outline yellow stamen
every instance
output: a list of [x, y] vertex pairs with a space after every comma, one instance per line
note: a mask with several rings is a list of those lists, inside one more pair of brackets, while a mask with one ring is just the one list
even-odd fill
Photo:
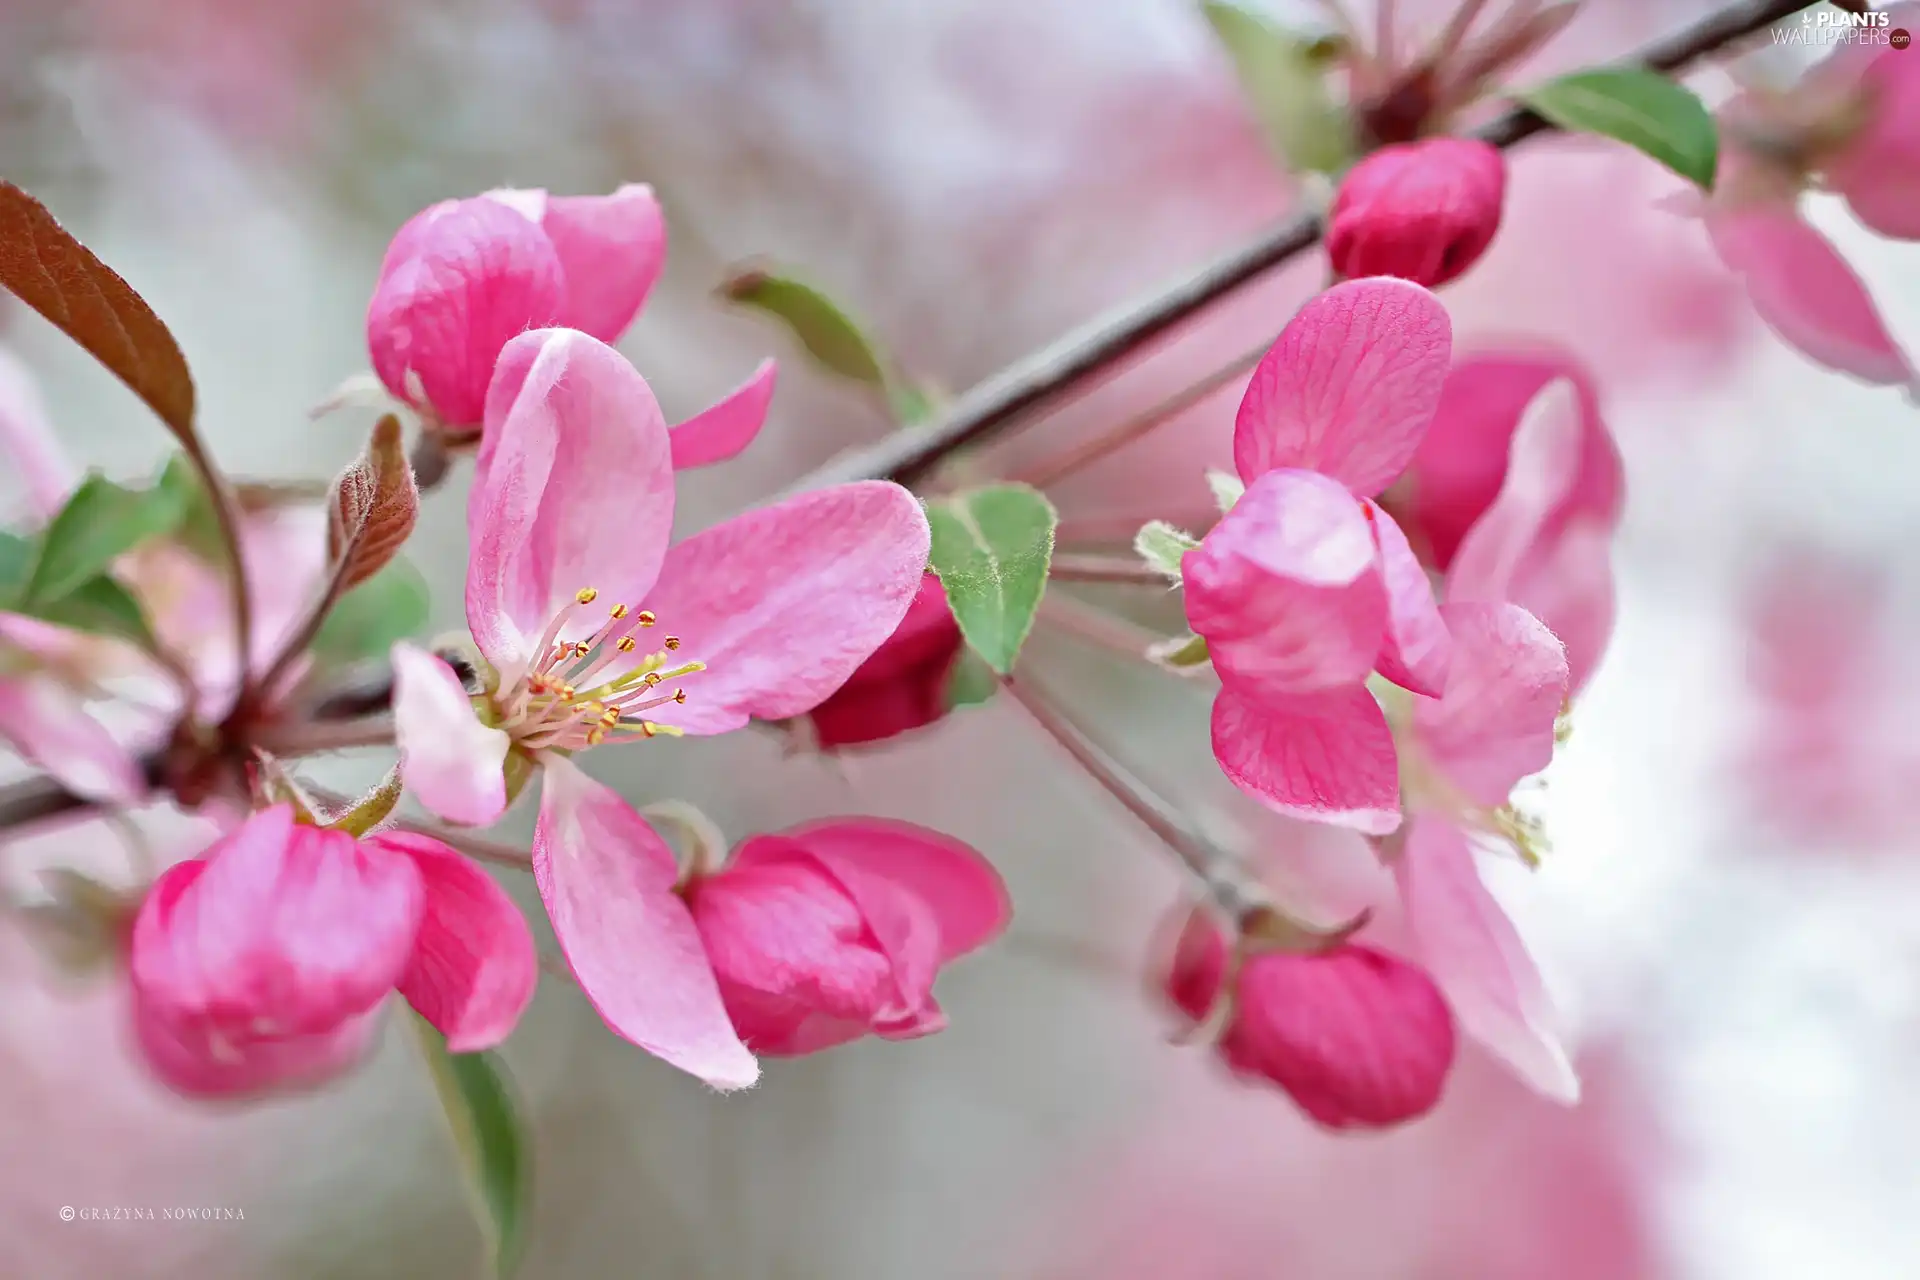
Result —
[[615, 619], [620, 619], [625, 617], [628, 612], [628, 606], [623, 603], [617, 603], [609, 609], [610, 616]]
[[636, 616], [639, 625], [643, 627], [651, 627], [657, 624], [657, 616], [648, 610], [642, 610]]
[[597, 590], [591, 587], [579, 589], [575, 597], [578, 604], [583, 605], [592, 603], [598, 596]]
[[682, 642], [679, 637], [670, 635], [666, 637], [663, 643], [666, 650], [671, 651], [678, 650], [681, 646]]
[[617, 643], [616, 648], [622, 652], [632, 652], [636, 646], [636, 641], [630, 636], [621, 638]]

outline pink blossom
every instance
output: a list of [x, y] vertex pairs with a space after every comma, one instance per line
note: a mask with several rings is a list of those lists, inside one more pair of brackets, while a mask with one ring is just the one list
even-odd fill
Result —
[[136, 1035], [152, 1069], [170, 1086], [192, 1096], [228, 1096], [312, 1084], [354, 1064], [369, 1044], [385, 999], [396, 989], [462, 1053], [493, 1046], [507, 1037], [533, 994], [537, 969], [532, 938], [512, 901], [485, 873], [437, 840], [394, 832], [364, 839], [296, 822], [290, 805], [259, 811], [197, 858], [175, 864], [152, 886], [133, 924], [129, 953]]
[[994, 869], [972, 849], [939, 833], [904, 823], [865, 818], [824, 820], [742, 843], [722, 871], [694, 878], [684, 891], [733, 1025], [749, 1048], [767, 1055], [812, 1053], [870, 1034], [889, 1039], [909, 1039], [940, 1031], [946, 1021], [930, 990], [940, 967], [994, 939], [1005, 927], [1010, 909], [1004, 886]]
[[[387, 250], [368, 311], [368, 343], [375, 371], [387, 390], [442, 427], [465, 429], [481, 424], [496, 361], [508, 342], [527, 330], [553, 326], [575, 329], [611, 344], [629, 328], [661, 272], [666, 250], [666, 229], [659, 203], [648, 185], [629, 184], [606, 196], [552, 196], [542, 189], [504, 189], [433, 205], [402, 225]], [[776, 379], [775, 363], [767, 360], [737, 389], [675, 430], [672, 443], [677, 467], [704, 466], [734, 457], [753, 440], [764, 421]]]
[[588, 995], [619, 1034], [723, 1088], [751, 1084], [758, 1070], [731, 1030], [675, 883], [671, 851], [625, 801], [579, 772], [566, 758], [595, 746], [683, 733], [712, 734], [807, 713], [842, 685], [899, 626], [923, 580], [930, 540], [924, 512], [906, 489], [879, 481], [836, 486], [753, 511], [669, 546], [675, 496], [669, 432], [646, 381], [612, 348], [580, 331], [553, 329], [523, 334], [504, 348], [487, 398], [485, 431], [468, 512], [470, 555], [465, 596], [469, 627], [485, 663], [482, 694], [471, 698], [447, 664], [404, 643], [395, 649], [397, 733], [406, 783], [431, 810], [456, 823], [490, 823], [511, 801], [501, 771], [509, 751], [544, 766], [547, 777], [534, 849], [536, 875], [560, 943]]
[[938, 721], [948, 711], [947, 684], [964, 644], [938, 576], [928, 572], [898, 628], [837, 691], [807, 714], [814, 741], [824, 750], [884, 741]]
[[1230, 1001], [1218, 1052], [1235, 1074], [1277, 1083], [1313, 1120], [1330, 1129], [1388, 1127], [1426, 1114], [1439, 1102], [1456, 1054], [1454, 1020], [1432, 979], [1415, 966], [1372, 947], [1349, 943], [1318, 955], [1259, 950], [1243, 959], [1225, 992], [1230, 956], [1226, 940], [1204, 911], [1195, 910], [1180, 933], [1166, 977], [1166, 993], [1176, 1008], [1197, 1022], [1207, 1020], [1221, 999]]
[[1223, 683], [1212, 718], [1215, 756], [1231, 780], [1275, 811], [1385, 834], [1400, 822], [1392, 745], [1384, 719], [1361, 683], [1372, 670], [1412, 689], [1438, 694], [1446, 683], [1450, 645], [1424, 572], [1394, 519], [1371, 500], [1411, 463], [1440, 397], [1452, 341], [1447, 314], [1431, 292], [1408, 282], [1380, 277], [1339, 285], [1314, 299], [1291, 321], [1255, 371], [1237, 415], [1233, 453], [1246, 492], [1182, 563], [1188, 621], [1204, 639]]
[[1442, 137], [1384, 147], [1368, 155], [1344, 175], [1328, 216], [1325, 240], [1333, 268], [1341, 277], [1397, 276], [1431, 288], [1452, 281], [1472, 266], [1490, 245], [1500, 225], [1505, 195], [1505, 162], [1499, 149], [1479, 140]]

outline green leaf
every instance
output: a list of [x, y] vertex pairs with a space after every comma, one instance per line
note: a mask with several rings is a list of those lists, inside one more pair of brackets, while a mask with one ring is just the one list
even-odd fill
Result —
[[1571, 73], [1520, 95], [1520, 99], [1537, 113], [1564, 129], [1601, 135], [1629, 144], [1707, 191], [1713, 187], [1717, 161], [1717, 130], [1712, 116], [1700, 99], [1686, 87], [1645, 68], [1605, 67]]
[[1047, 581], [1058, 515], [1044, 496], [1028, 485], [1004, 484], [963, 492], [927, 505], [932, 533], [932, 569], [941, 579], [955, 617], [968, 644], [1000, 675], [1009, 675], [1032, 625]]
[[898, 423], [903, 426], [915, 426], [930, 420], [938, 412], [938, 405], [933, 395], [923, 388], [899, 382], [890, 382], [888, 389], [889, 404]]
[[488, 1234], [495, 1275], [507, 1278], [517, 1267], [524, 1251], [526, 1222], [531, 1204], [531, 1141], [519, 1116], [504, 1064], [491, 1052], [450, 1054], [440, 1033], [416, 1014], [412, 1021], [421, 1054], [428, 1068], [458, 1149], [468, 1184], [481, 1211], [482, 1226]]
[[60, 600], [105, 573], [117, 558], [151, 538], [171, 533], [186, 514], [179, 490], [160, 486], [134, 491], [95, 473], [89, 474], [39, 536], [39, 554], [23, 593], [27, 604]]
[[1207, 641], [1196, 633], [1156, 643], [1150, 647], [1146, 656], [1157, 665], [1179, 674], [1194, 674], [1210, 665], [1211, 659]]
[[184, 454], [175, 454], [169, 459], [155, 487], [170, 494], [180, 504], [181, 516], [175, 535], [188, 550], [203, 560], [224, 567], [229, 559], [214, 503], [194, 467]]
[[1229, 513], [1244, 494], [1246, 486], [1236, 475], [1215, 469], [1209, 469], [1206, 473], [1206, 482], [1218, 508], [1223, 515]]
[[1182, 561], [1186, 552], [1200, 546], [1198, 540], [1166, 523], [1158, 520], [1145, 524], [1136, 535], [1134, 546], [1137, 553], [1156, 571], [1176, 581], [1182, 580]]
[[14, 601], [21, 595], [32, 572], [37, 553], [36, 543], [31, 539], [7, 532], [0, 532], [0, 601]]
[[974, 652], [968, 650], [962, 652], [950, 671], [944, 692], [946, 705], [950, 711], [987, 702], [999, 690], [1000, 682], [992, 669]]
[[1291, 32], [1261, 15], [1224, 0], [1206, 0], [1201, 7], [1214, 32], [1232, 60], [1238, 80], [1273, 148], [1290, 171], [1335, 174], [1347, 167], [1355, 157], [1352, 123], [1346, 110], [1335, 101], [1329, 88], [1329, 54], [1339, 47], [1325, 38]]
[[427, 625], [429, 592], [422, 574], [403, 558], [396, 558], [368, 580], [346, 592], [328, 614], [315, 637], [312, 650], [322, 661], [345, 663], [385, 655], [396, 640], [417, 638]]
[[120, 583], [105, 575], [95, 577], [58, 600], [29, 602], [23, 595], [38, 555], [38, 542], [8, 533], [0, 533], [0, 606], [10, 611], [81, 631], [127, 640], [150, 650], [156, 643], [139, 602]]
[[395, 765], [379, 785], [346, 810], [323, 824], [331, 830], [340, 830], [357, 837], [366, 835], [392, 815], [402, 794], [401, 770]]
[[827, 369], [849, 379], [882, 388], [887, 381], [887, 363], [862, 329], [847, 313], [817, 289], [796, 280], [753, 268], [735, 273], [722, 286], [722, 295], [731, 301], [759, 310], [784, 324], [814, 359]]

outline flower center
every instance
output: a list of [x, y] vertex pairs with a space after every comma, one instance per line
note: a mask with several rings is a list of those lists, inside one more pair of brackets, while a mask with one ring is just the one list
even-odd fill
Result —
[[677, 662], [673, 654], [682, 646], [678, 636], [665, 635], [657, 651], [642, 653], [633, 632], [655, 628], [658, 619], [648, 610], [633, 611], [623, 602], [609, 606], [605, 620], [583, 639], [561, 639], [563, 631], [584, 619], [600, 593], [588, 586], [555, 615], [541, 638], [528, 669], [495, 700], [502, 726], [523, 748], [576, 751], [604, 743], [682, 734], [679, 728], [650, 721], [641, 713], [667, 703], [685, 703], [687, 696], [683, 688], [661, 693], [662, 684], [706, 669], [702, 661]]

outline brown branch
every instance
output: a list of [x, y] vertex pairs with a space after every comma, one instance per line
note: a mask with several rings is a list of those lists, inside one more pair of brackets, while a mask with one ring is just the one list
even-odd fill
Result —
[[[1136, 352], [1161, 335], [1317, 244], [1322, 229], [1315, 215], [1299, 215], [1162, 292], [1115, 315], [1100, 318], [982, 382], [956, 400], [938, 420], [838, 456], [787, 489], [790, 494], [848, 481], [878, 478], [911, 483], [958, 449], [992, 440], [1028, 411], [1049, 403]], [[1626, 62], [1671, 72], [1809, 7], [1804, 0], [1738, 0], [1647, 46]], [[1475, 133], [1496, 146], [1509, 147], [1555, 126], [1529, 110], [1514, 108]]]

